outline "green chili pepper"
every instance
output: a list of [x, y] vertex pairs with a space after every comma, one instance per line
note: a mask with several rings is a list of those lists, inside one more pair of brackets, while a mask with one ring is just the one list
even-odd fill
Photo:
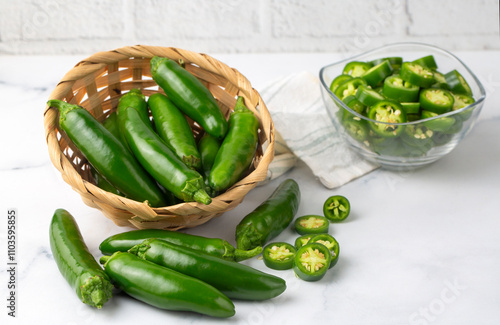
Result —
[[294, 257], [296, 252], [296, 248], [288, 243], [282, 242], [276, 242], [268, 244], [264, 249], [263, 252], [263, 258], [264, 264], [268, 267], [272, 269], [279, 270], [284, 270], [291, 269], [293, 266]]
[[[473, 104], [475, 101], [473, 97], [468, 95], [462, 94], [458, 94], [452, 93], [452, 94], [454, 98], [454, 102], [452, 110], [458, 110], [462, 108]], [[473, 112], [473, 108], [470, 108], [462, 112], [456, 117], [458, 117], [463, 121], [469, 119]]]
[[431, 69], [424, 67], [419, 64], [410, 62], [404, 62], [401, 67], [400, 76], [403, 80], [409, 83], [420, 87], [427, 88], [431, 86], [435, 82], [434, 75], [433, 71]]
[[189, 117], [201, 125], [206, 132], [218, 139], [222, 139], [226, 134], [228, 127], [227, 121], [210, 91], [197, 78], [171, 59], [158, 57], [154, 57], [150, 60], [152, 77], [165, 92], [165, 93], [174, 104]]
[[445, 74], [445, 77], [446, 81], [450, 88], [454, 93], [463, 94], [471, 96], [472, 95], [472, 91], [469, 85], [463, 76], [456, 70], [453, 70]]
[[[147, 126], [152, 126], [151, 120], [149, 118], [148, 107], [146, 102], [145, 97], [139, 89], [134, 88], [127, 93], [121, 96], [118, 103], [117, 112], [119, 111], [121, 107], [129, 108], [134, 108], [139, 113], [140, 117], [144, 122]], [[120, 131], [118, 119], [118, 115], [116, 123], [118, 126], [118, 130], [120, 137], [121, 141], [128, 147], [129, 146], [125, 138], [124, 134]], [[112, 131], [116, 133], [116, 130]]]
[[306, 234], [301, 236], [296, 239], [294, 245], [295, 243], [295, 248], [298, 249], [308, 243], [310, 239], [316, 235], [317, 234]]
[[359, 77], [369, 70], [372, 66], [371, 64], [367, 62], [357, 61], [351, 61], [346, 64], [343, 70], [343, 74], [349, 75], [353, 77]]
[[[455, 119], [452, 117], [441, 117], [430, 120], [422, 122], [422, 124], [426, 126], [429, 129], [433, 131], [444, 132], [451, 128], [451, 126], [455, 123]], [[433, 112], [423, 110], [421, 115], [422, 119], [425, 119], [437, 117], [440, 114]]]
[[168, 97], [160, 93], [157, 93], [150, 96], [148, 100], [148, 104], [152, 114], [157, 133], [164, 141], [167, 145], [189, 168], [199, 169], [201, 166], [201, 158], [199, 153], [197, 147], [192, 130], [185, 117], [177, 107], [172, 103]]
[[198, 149], [200, 153], [201, 157], [201, 162], [203, 175], [208, 181], [209, 176], [217, 154], [219, 150], [221, 143], [219, 140], [213, 137], [206, 132], [201, 138], [198, 144]]
[[110, 114], [102, 123], [104, 127], [114, 135], [117, 139], [121, 140], [121, 135], [119, 131], [118, 123], [118, 119], [116, 111]]
[[50, 245], [53, 256], [61, 273], [73, 289], [75, 290], [78, 297], [84, 303], [94, 307], [101, 308], [105, 302], [111, 298], [113, 287], [108, 277], [96, 261], [89, 251], [82, 238], [78, 225], [72, 215], [67, 211], [63, 209], [57, 209], [54, 214], [51, 222], [49, 231]]
[[59, 123], [61, 128], [94, 168], [109, 182], [121, 192], [131, 199], [139, 201], [148, 201], [150, 205], [156, 207], [161, 206], [165, 206], [166, 202], [161, 191], [154, 181], [141, 166], [125, 146], [116, 138], [86, 110], [76, 105], [71, 104], [58, 100], [50, 100], [47, 105], [59, 109], [60, 114]]
[[406, 115], [403, 109], [399, 103], [392, 101], [386, 100], [384, 101], [380, 101], [370, 108], [368, 115], [369, 118], [378, 122], [385, 122], [383, 123], [370, 122], [369, 124], [373, 131], [379, 135], [383, 137], [395, 137], [399, 136], [404, 129], [404, 126], [400, 125], [395, 125], [391, 123], [402, 123], [406, 122]]
[[427, 68], [432, 70], [436, 70], [438, 67], [433, 55], [429, 55], [420, 58], [413, 61], [412, 62], [420, 65]]
[[408, 115], [414, 114], [418, 115], [418, 114], [420, 111], [420, 103], [418, 102], [400, 102], [401, 105], [406, 114], [408, 123], [410, 120], [410, 116]]
[[384, 96], [391, 99], [396, 100], [400, 102], [413, 102], [418, 101], [418, 97], [420, 88], [405, 81], [398, 76], [390, 76], [384, 80], [383, 91]]
[[367, 83], [369, 85], [373, 87], [377, 86], [380, 83], [393, 72], [393, 69], [390, 64], [389, 61], [384, 61], [374, 66], [367, 71], [362, 75], [360, 77], [364, 79]]
[[275, 237], [288, 227], [297, 212], [300, 201], [300, 190], [298, 185], [293, 179], [287, 179], [280, 184], [268, 199], [261, 204], [253, 211], [242, 219], [236, 228], [236, 242], [239, 249], [247, 250], [258, 246], [262, 246]]
[[441, 73], [437, 71], [433, 71], [434, 75], [435, 82], [431, 87], [435, 88], [439, 88], [443, 89], [450, 90], [450, 86], [448, 84], [444, 75], [444, 74]]
[[141, 119], [139, 113], [135, 109], [125, 106], [120, 106], [118, 112], [119, 124], [121, 133], [123, 133], [130, 148], [143, 167], [163, 186], [177, 197], [185, 201], [196, 201], [205, 204], [211, 204], [211, 199], [204, 189], [203, 177], [196, 171], [186, 166], [168, 147], [158, 135], [154, 132], [152, 128]]
[[355, 95], [358, 100], [363, 104], [367, 106], [371, 106], [377, 103], [377, 102], [385, 99], [385, 97], [381, 94], [372, 89], [367, 86], [363, 85], [360, 85], [357, 90]]
[[386, 58], [381, 58], [373, 60], [368, 63], [370, 63], [374, 66], [379, 64], [383, 62], [384, 61], [388, 61], [391, 66], [394, 69], [392, 70], [400, 69], [401, 66], [403, 61], [402, 57], [384, 57]]
[[110, 256], [103, 256], [100, 263], [104, 262], [104, 270], [117, 286], [130, 296], [151, 305], [162, 309], [184, 311], [190, 311], [215, 317], [230, 317], [235, 314], [234, 305], [228, 297], [212, 286], [202, 281], [142, 259], [130, 253], [118, 252]]
[[339, 252], [340, 248], [339, 244], [336, 239], [332, 236], [328, 234], [317, 234], [310, 238], [309, 242], [312, 243], [316, 242], [322, 244], [327, 247], [330, 251], [332, 257], [329, 268], [331, 268], [336, 265], [339, 257]]
[[332, 257], [329, 249], [322, 244], [315, 242], [313, 243], [308, 243], [297, 250], [294, 260], [294, 264], [293, 268], [296, 275], [300, 278], [306, 281], [317, 281], [324, 277], [330, 266]]
[[357, 90], [360, 85], [367, 85], [366, 81], [361, 78], [357, 77], [348, 80], [344, 82], [339, 85], [334, 93], [340, 100], [343, 100], [350, 95], [355, 95]]
[[366, 125], [366, 121], [365, 121], [358, 117], [351, 114], [350, 113], [351, 117], [347, 117], [342, 120], [342, 123], [346, 132], [354, 139], [358, 141], [363, 141], [367, 138], [368, 134], [368, 130]]
[[335, 195], [329, 197], [324, 203], [323, 208], [323, 212], [325, 216], [328, 220], [336, 222], [337, 221], [343, 221], [349, 216], [350, 212], [350, 204], [349, 200], [345, 197], [340, 195]]
[[[355, 95], [349, 95], [342, 100], [346, 105], [354, 111], [362, 115], [366, 115], [367, 111], [367, 106], [360, 101], [358, 99]], [[349, 117], [349, 118], [353, 116], [353, 114], [348, 114], [347, 110], [343, 116], [344, 118]]]
[[248, 169], [251, 164], [257, 148], [259, 122], [256, 116], [245, 106], [243, 97], [239, 97], [236, 103], [234, 110], [229, 119], [229, 130], [220, 147], [215, 158], [209, 177], [209, 184], [212, 189], [216, 191], [221, 191], [228, 188], [238, 181], [244, 172]]
[[315, 215], [305, 215], [307, 216], [302, 216], [296, 219], [294, 223], [294, 227], [296, 232], [301, 235], [310, 234], [327, 233], [329, 229], [329, 220], [323, 216]]
[[346, 81], [353, 78], [351, 75], [347, 74], [342, 74], [338, 76], [331, 82], [330, 87], [330, 89], [334, 94], [336, 90], [340, 85], [341, 84]]
[[163, 240], [177, 245], [182, 246], [203, 252], [224, 259], [234, 261], [240, 261], [254, 257], [262, 252], [262, 247], [258, 246], [251, 250], [245, 250], [235, 249], [230, 243], [225, 240], [217, 238], [210, 238], [174, 231], [155, 229], [145, 229], [141, 230], [137, 230], [116, 234], [107, 238], [100, 244], [99, 248], [103, 254], [110, 255], [118, 251], [126, 252], [134, 246], [140, 244], [146, 239], [155, 238]]
[[432, 137], [434, 132], [423, 124], [416, 125], [412, 124], [407, 126], [404, 131], [401, 137], [402, 141], [406, 144], [413, 147], [422, 149], [422, 152], [427, 152], [432, 146]]
[[285, 281], [280, 278], [257, 270], [245, 265], [232, 261], [228, 261], [205, 253], [157, 239], [149, 239], [140, 244], [133, 247], [129, 252], [149, 261], [186, 275], [191, 276], [211, 285], [226, 295], [230, 298], [248, 300], [264, 300], [276, 297], [285, 291], [286, 287]]

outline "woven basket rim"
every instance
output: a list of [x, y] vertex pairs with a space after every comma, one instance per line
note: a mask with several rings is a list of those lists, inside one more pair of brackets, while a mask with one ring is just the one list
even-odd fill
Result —
[[[274, 156], [274, 125], [266, 106], [259, 93], [251, 87], [250, 81], [238, 71], [217, 60], [209, 55], [172, 47], [140, 45], [122, 47], [110, 51], [98, 52], [77, 63], [72, 69], [65, 74], [48, 98], [64, 100], [71, 91], [74, 84], [80, 80], [101, 71], [111, 64], [134, 58], [150, 59], [154, 56], [167, 56], [174, 59], [182, 59], [188, 64], [193, 64], [209, 72], [220, 76], [228, 80], [238, 88], [238, 94], [244, 97], [245, 101], [254, 112], [260, 113], [261, 127], [268, 145], [263, 152], [255, 169], [225, 192], [215, 198], [220, 203], [229, 202], [239, 198], [243, 198], [248, 192], [267, 176], [267, 169]], [[185, 202], [166, 207], [151, 207], [145, 202], [139, 202], [104, 191], [92, 183], [82, 178], [69, 159], [62, 151], [57, 138], [57, 120], [58, 112], [47, 105], [44, 111], [44, 121], [45, 135], [50, 157], [53, 164], [61, 173], [65, 181], [73, 187], [84, 199], [92, 201], [95, 205], [108, 204], [114, 207], [119, 206], [123, 207], [123, 213], [130, 212], [134, 215], [153, 220], [163, 213], [188, 206], [189, 209], [206, 208], [211, 207], [195, 202]], [[251, 188], [239, 189], [240, 185], [246, 184], [250, 175], [256, 179], [255, 183]], [[223, 213], [219, 207], [213, 206], [214, 214]], [[105, 207], [96, 207], [105, 212]]]

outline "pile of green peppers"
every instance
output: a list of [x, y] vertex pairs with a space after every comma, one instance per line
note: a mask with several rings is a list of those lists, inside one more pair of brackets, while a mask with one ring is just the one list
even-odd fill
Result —
[[50, 243], [54, 258], [61, 273], [83, 302], [94, 307], [101, 308], [111, 297], [114, 286], [138, 300], [159, 308], [169, 310], [189, 311], [215, 317], [230, 317], [236, 314], [232, 299], [260, 301], [273, 298], [283, 293], [287, 286], [283, 279], [260, 271], [237, 262], [257, 255], [262, 251], [261, 247], [246, 251], [236, 249], [223, 239], [209, 238], [165, 230], [137, 230], [114, 235], [104, 240], [99, 247], [103, 255], [100, 260], [104, 265], [104, 269], [98, 264], [87, 248], [74, 218], [67, 210], [59, 209], [54, 212], [50, 228]]
[[[102, 124], [83, 108], [60, 100], [49, 100], [48, 105], [59, 110], [59, 126], [91, 165], [90, 170], [97, 185], [104, 190], [142, 202], [146, 202], [153, 207], [162, 207], [184, 202], [194, 201], [208, 205], [214, 196], [235, 184], [250, 166], [257, 148], [259, 120], [245, 105], [243, 97], [238, 98], [233, 111], [227, 120], [214, 97], [205, 85], [174, 60], [154, 56], [151, 60], [151, 75], [165, 94], [157, 93], [146, 99], [139, 89], [133, 89], [121, 96], [116, 111], [110, 114]], [[191, 119], [203, 128], [203, 138], [197, 143], [187, 118]]]

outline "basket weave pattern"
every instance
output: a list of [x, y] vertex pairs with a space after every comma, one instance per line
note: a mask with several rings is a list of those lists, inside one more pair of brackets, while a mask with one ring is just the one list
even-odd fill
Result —
[[[237, 206], [248, 192], [266, 177], [268, 167], [274, 156], [274, 126], [269, 113], [261, 97], [246, 78], [236, 70], [207, 55], [180, 49], [138, 45], [95, 54], [80, 62], [63, 77], [51, 94], [49, 99], [57, 99], [82, 106], [101, 122], [112, 112], [116, 110], [120, 96], [134, 88], [139, 88], [146, 97], [161, 90], [151, 77], [150, 60], [153, 56], [160, 56], [184, 62], [185, 68], [203, 82], [213, 94], [226, 117], [230, 115], [238, 96], [243, 96], [248, 107], [258, 118], [260, 122], [257, 152], [249, 170], [242, 179], [225, 192], [212, 199], [211, 205], [205, 205], [195, 202], [187, 202], [168, 207], [152, 208], [145, 203], [132, 200], [107, 192], [94, 185], [87, 160], [59, 128], [57, 109], [46, 107], [44, 114], [45, 135], [51, 160], [54, 165], [61, 173], [64, 181], [80, 194], [84, 203], [99, 210], [116, 224], [120, 226], [130, 226], [140, 229], [151, 228], [175, 230], [197, 226]], [[198, 124], [188, 119], [196, 139], [204, 132]]]

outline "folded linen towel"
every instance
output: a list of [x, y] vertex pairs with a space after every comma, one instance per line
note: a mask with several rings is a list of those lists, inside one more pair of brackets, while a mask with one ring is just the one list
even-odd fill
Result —
[[295, 165], [297, 158], [302, 160], [326, 188], [336, 188], [377, 168], [375, 164], [370, 163], [349, 149], [347, 144], [342, 140], [342, 136], [330, 119], [322, 100], [319, 78], [308, 72], [300, 72], [271, 83], [268, 87], [264, 88], [260, 93], [269, 110], [277, 132], [275, 158], [269, 167], [271, 179], [278, 177]]

